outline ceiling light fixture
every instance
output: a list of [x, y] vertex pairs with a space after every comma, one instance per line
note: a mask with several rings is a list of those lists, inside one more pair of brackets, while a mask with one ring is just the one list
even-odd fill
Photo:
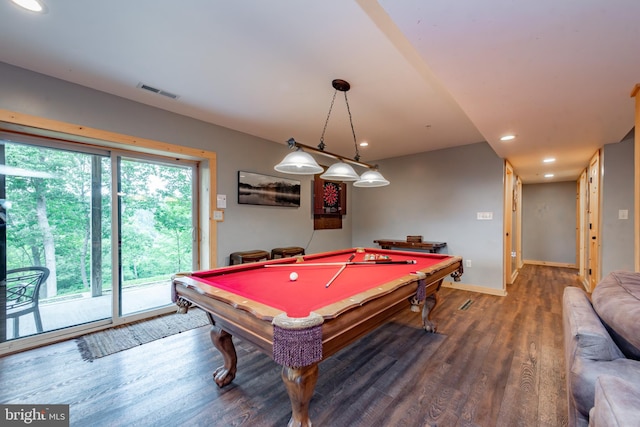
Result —
[[[347, 96], [347, 92], [350, 88], [350, 84], [344, 80], [336, 79], [331, 82], [335, 90], [317, 149], [297, 142], [292, 137], [287, 141], [290, 149], [296, 149], [293, 153], [288, 154], [274, 169], [279, 172], [295, 174], [316, 174], [322, 172], [323, 168], [317, 164], [311, 155], [306, 152], [311, 152], [333, 158], [339, 161], [331, 166], [319, 177], [326, 180], [353, 182], [356, 187], [376, 187], [389, 185], [389, 181], [384, 178], [377, 170], [377, 166], [370, 165], [366, 163], [360, 162], [360, 156]], [[349, 159], [339, 155], [325, 151], [324, 137], [338, 90], [343, 91], [352, 132], [355, 151], [354, 159]], [[369, 169], [360, 176], [356, 173], [351, 164]]]
[[511, 134], [509, 135], [505, 135], [500, 138], [501, 141], [510, 141], [514, 139], [515, 139], [515, 135], [511, 135]]
[[546, 178], [550, 178], [554, 177], [554, 174], [550, 173], [546, 174], [543, 176]]
[[556, 161], [556, 159], [554, 158], [545, 158], [543, 161], [543, 163], [551, 163]]
[[27, 10], [34, 12], [44, 12], [45, 10], [43, 3], [42, 3], [38, 0], [11, 0], [13, 3]]

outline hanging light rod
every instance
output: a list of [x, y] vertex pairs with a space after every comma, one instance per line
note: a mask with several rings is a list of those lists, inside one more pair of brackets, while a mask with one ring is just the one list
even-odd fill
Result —
[[374, 170], [378, 170], [378, 165], [373, 165], [338, 155], [324, 150], [324, 148], [318, 148], [303, 144], [298, 142], [293, 139], [295, 138], [290, 138], [287, 142], [289, 149], [293, 150], [298, 148], [303, 149], [308, 152], [312, 152], [323, 155], [327, 157], [338, 159], [344, 162], [350, 163], [358, 166]]
[[[301, 175], [320, 174], [321, 179], [347, 182], [353, 182], [354, 187], [379, 187], [389, 185], [389, 181], [384, 178], [377, 170], [379, 166], [361, 162], [351, 113], [346, 92], [350, 91], [350, 85], [347, 81], [340, 79], [334, 79], [331, 84], [335, 90], [333, 95], [320, 140], [317, 148], [299, 143], [292, 138], [287, 141], [289, 147], [292, 151], [278, 164], [273, 167], [278, 172]], [[337, 92], [343, 92], [354, 144], [355, 154], [352, 159], [340, 155], [325, 151], [324, 137], [334, 104]], [[325, 171], [314, 159], [310, 152], [339, 160]], [[360, 176], [348, 163], [369, 169]]]

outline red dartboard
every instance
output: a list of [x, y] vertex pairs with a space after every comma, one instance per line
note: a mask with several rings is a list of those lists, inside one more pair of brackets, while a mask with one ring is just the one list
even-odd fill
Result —
[[338, 184], [329, 182], [324, 184], [324, 188], [323, 199], [326, 207], [337, 207], [339, 204], [339, 189]]

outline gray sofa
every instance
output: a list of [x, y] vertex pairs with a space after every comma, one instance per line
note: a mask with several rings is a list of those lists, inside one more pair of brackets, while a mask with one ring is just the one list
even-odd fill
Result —
[[[601, 420], [607, 420], [612, 423], [607, 425], [640, 425], [640, 408], [626, 408], [624, 402], [629, 401], [628, 391], [640, 390], [640, 273], [616, 271], [606, 276], [596, 287], [591, 298], [580, 288], [570, 287], [565, 289], [563, 297], [563, 326], [564, 334], [569, 426], [585, 427], [589, 425], [589, 413], [596, 404], [596, 382], [600, 376], [615, 377], [623, 382], [604, 378], [606, 393], [602, 393], [602, 384], [598, 385], [600, 398], [592, 414], [597, 414], [590, 426], [604, 425]], [[617, 405], [611, 405], [611, 401], [616, 401]]]

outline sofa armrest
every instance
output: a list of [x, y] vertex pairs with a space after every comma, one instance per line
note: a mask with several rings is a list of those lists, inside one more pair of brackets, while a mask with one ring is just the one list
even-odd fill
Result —
[[565, 343], [565, 352], [568, 370], [574, 358], [580, 358], [597, 361], [608, 361], [625, 357], [612, 339], [597, 315], [586, 293], [581, 288], [569, 287], [564, 290], [563, 301], [563, 323]]

